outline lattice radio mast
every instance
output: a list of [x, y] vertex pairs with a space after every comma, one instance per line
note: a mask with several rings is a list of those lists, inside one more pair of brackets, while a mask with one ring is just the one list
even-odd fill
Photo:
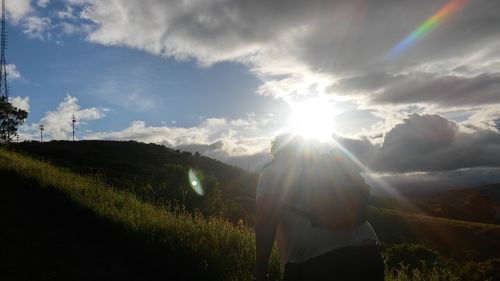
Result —
[[5, 0], [2, 0], [2, 12], [1, 25], [0, 60], [0, 97], [9, 100], [9, 87], [7, 81], [7, 64], [5, 58], [5, 51], [7, 48], [7, 33], [6, 28], [5, 5]]
[[42, 124], [39, 125], [40, 135], [40, 142], [43, 142], [43, 132], [45, 129], [44, 125]]

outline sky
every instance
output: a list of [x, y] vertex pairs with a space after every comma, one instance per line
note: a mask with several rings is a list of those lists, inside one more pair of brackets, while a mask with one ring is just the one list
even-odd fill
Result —
[[195, 152], [247, 169], [256, 171], [270, 160], [270, 143], [275, 136], [290, 129], [297, 120], [297, 108], [312, 101], [313, 107], [305, 110], [308, 117], [327, 112], [321, 124], [323, 132], [354, 154], [378, 183], [416, 188], [424, 186], [461, 187], [500, 182], [500, 2], [496, 0], [379, 0], [314, 0], [308, 1], [286, 0], [174, 0], [6, 0], [9, 36], [8, 61], [12, 103], [29, 111], [28, 121], [20, 130], [20, 140], [35, 140], [39, 138], [38, 126], [43, 123], [45, 139], [71, 139], [71, 115], [77, 118], [77, 139], [137, 140]]

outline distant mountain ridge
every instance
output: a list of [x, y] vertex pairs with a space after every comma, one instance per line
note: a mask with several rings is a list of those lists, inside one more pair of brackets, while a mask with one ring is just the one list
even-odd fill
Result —
[[372, 198], [372, 205], [402, 211], [420, 213], [430, 216], [489, 223], [500, 224], [500, 184], [491, 184], [486, 186], [447, 190], [429, 191], [416, 193], [401, 193], [399, 198], [389, 197], [378, 197], [376, 196]]

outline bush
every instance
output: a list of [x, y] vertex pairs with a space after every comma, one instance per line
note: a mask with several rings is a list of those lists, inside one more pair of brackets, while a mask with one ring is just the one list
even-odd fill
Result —
[[478, 280], [476, 281], [482, 280], [481, 281], [485, 280], [489, 281], [500, 280], [500, 257], [495, 259], [491, 259], [481, 262], [475, 262], [471, 261], [464, 264], [458, 267], [458, 273], [461, 281], [473, 281]]
[[410, 271], [416, 269], [420, 271], [431, 271], [435, 268], [443, 265], [439, 254], [423, 245], [403, 243], [404, 244], [397, 244], [385, 249], [383, 252], [385, 262], [388, 268], [392, 268], [399, 269], [403, 268]]
[[386, 274], [385, 281], [459, 281], [458, 277], [449, 269], [445, 268], [435, 268], [425, 273], [417, 269], [408, 269], [410, 268], [401, 264], [396, 268], [386, 270]]

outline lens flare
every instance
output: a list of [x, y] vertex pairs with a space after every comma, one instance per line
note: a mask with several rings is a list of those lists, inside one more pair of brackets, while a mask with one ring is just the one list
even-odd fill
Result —
[[199, 195], [202, 196], [204, 195], [204, 192], [200, 181], [199, 178], [194, 170], [190, 169], [188, 173], [188, 176], [191, 188]]
[[403, 39], [395, 46], [390, 50], [387, 56], [389, 58], [394, 58], [398, 56], [406, 49], [413, 44], [418, 40], [422, 38], [434, 30], [466, 4], [469, 0], [451, 0], [443, 6], [432, 16], [425, 21], [419, 26], [411, 33]]

